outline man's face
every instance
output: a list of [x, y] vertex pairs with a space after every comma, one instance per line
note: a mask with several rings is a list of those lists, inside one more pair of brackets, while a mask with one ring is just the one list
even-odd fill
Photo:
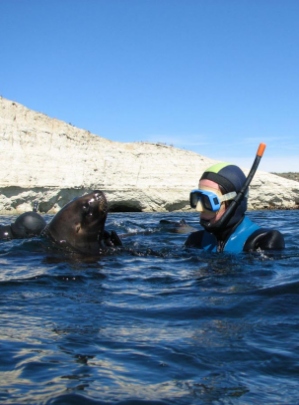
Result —
[[[225, 203], [222, 203], [220, 209], [216, 212], [212, 212], [208, 210], [204, 209], [200, 214], [201, 219], [209, 221], [212, 225], [216, 222], [221, 218], [224, 213], [226, 209], [225, 207]], [[222, 195], [220, 188], [218, 184], [212, 181], [207, 179], [204, 179], [199, 181], [199, 189], [207, 190], [208, 191], [212, 191], [216, 194], [220, 196]]]

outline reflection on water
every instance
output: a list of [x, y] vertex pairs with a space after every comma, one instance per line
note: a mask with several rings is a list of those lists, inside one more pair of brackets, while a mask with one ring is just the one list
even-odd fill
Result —
[[[264, 252], [238, 255], [210, 254], [194, 249], [183, 249], [186, 234], [177, 234], [158, 226], [161, 218], [177, 221], [183, 218], [192, 226], [199, 227], [197, 214], [111, 214], [107, 226], [121, 234], [134, 233], [124, 238], [124, 248], [96, 260], [81, 260], [75, 257], [67, 257], [48, 248], [42, 239], [0, 242], [0, 312], [1, 316], [0, 387], [0, 404], [7, 404], [190, 404], [254, 404], [267, 403], [298, 404], [299, 342], [298, 302], [299, 282], [299, 240], [297, 232], [298, 211], [269, 211], [248, 214], [261, 225], [279, 229], [285, 234], [287, 249], [282, 252]], [[2, 223], [9, 223], [13, 218], [3, 217]]]

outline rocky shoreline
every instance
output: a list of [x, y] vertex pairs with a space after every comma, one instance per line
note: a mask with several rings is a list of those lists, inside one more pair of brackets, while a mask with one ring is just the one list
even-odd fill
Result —
[[[20, 104], [0, 97], [0, 146], [1, 150], [0, 171], [0, 214], [18, 214], [32, 209], [32, 204], [38, 203], [42, 213], [56, 213], [67, 202], [92, 190], [102, 190], [108, 199], [111, 212], [166, 212], [191, 210], [189, 203], [189, 192], [197, 186], [198, 180], [205, 169], [218, 162], [200, 154], [166, 145], [143, 142], [124, 143], [114, 142], [40, 113], [31, 110]], [[299, 192], [298, 173], [281, 173], [273, 174], [257, 170], [250, 187], [248, 206], [249, 210], [278, 209], [296, 209], [299, 204]], [[248, 169], [242, 168], [247, 175]]]
[[[297, 172], [285, 172], [281, 173], [271, 173], [273, 174], [280, 177], [290, 180], [299, 182], [299, 173]], [[292, 207], [288, 208], [289, 207], [274, 207], [271, 209], [281, 210], [298, 210], [299, 208], [299, 204], [297, 204]], [[270, 209], [272, 208], [268, 208]]]

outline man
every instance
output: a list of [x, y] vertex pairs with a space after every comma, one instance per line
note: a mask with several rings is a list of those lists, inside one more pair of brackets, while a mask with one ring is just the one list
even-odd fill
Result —
[[283, 249], [285, 245], [283, 236], [279, 231], [263, 228], [252, 222], [245, 214], [247, 207], [247, 196], [246, 194], [237, 207], [227, 218], [224, 214], [244, 184], [246, 179], [245, 175], [239, 167], [228, 163], [218, 163], [207, 169], [200, 178], [198, 190], [194, 190], [190, 195], [190, 200], [191, 206], [200, 212], [200, 223], [204, 229], [190, 234], [185, 243], [186, 247], [195, 247], [209, 251], [216, 252], [231, 252], [238, 253], [244, 251], [252, 251], [260, 249]]
[[30, 211], [22, 214], [15, 220], [15, 222], [10, 225], [0, 225], [0, 240], [4, 239], [27, 238], [40, 235], [42, 231], [46, 226], [46, 222], [43, 217], [34, 211]]

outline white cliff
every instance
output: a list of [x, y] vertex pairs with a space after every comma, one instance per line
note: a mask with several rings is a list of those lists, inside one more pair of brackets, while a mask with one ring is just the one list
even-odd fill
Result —
[[[157, 211], [189, 210], [189, 192], [197, 186], [199, 177], [205, 169], [216, 161], [192, 152], [159, 144], [139, 143], [125, 143], [113, 142], [78, 128], [29, 109], [15, 102], [0, 97], [0, 131], [1, 135], [0, 186], [0, 214], [19, 213], [31, 209], [33, 201], [39, 202], [40, 211], [47, 213], [57, 212], [65, 203], [76, 196], [94, 189], [100, 189], [105, 192], [112, 210]], [[250, 188], [249, 209], [273, 208], [294, 208], [299, 202], [299, 183], [258, 170]]]

